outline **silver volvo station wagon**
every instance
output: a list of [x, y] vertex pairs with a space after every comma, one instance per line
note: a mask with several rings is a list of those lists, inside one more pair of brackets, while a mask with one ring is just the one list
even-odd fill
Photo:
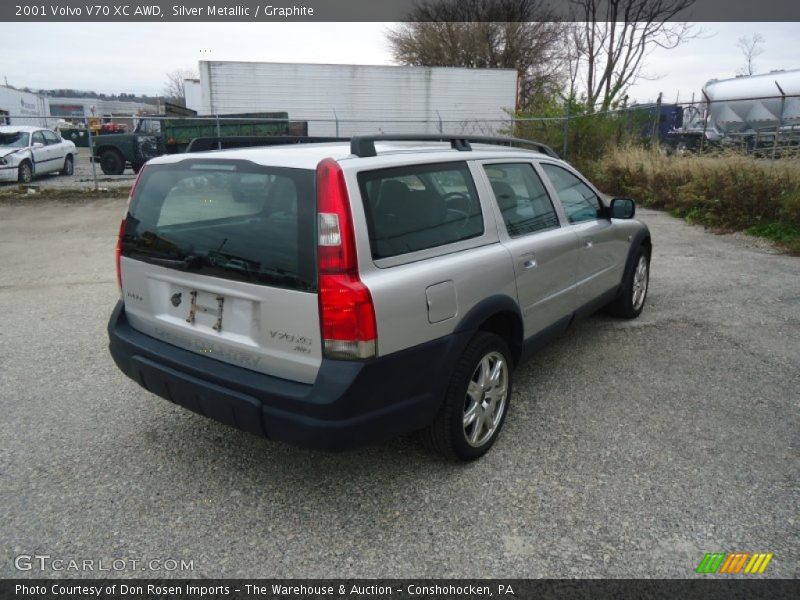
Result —
[[544, 145], [520, 139], [380, 134], [327, 143], [299, 143], [164, 156], [150, 160], [137, 177], [120, 230], [116, 254], [121, 298], [109, 321], [110, 351], [118, 367], [147, 390], [203, 415], [268, 438], [325, 450], [340, 450], [419, 430], [434, 449], [459, 460], [476, 460], [493, 445], [510, 410], [513, 371], [542, 344], [601, 307], [622, 318], [637, 318], [646, 302], [652, 246], [648, 227], [634, 219], [634, 201], [624, 198], [606, 199], [591, 183]]

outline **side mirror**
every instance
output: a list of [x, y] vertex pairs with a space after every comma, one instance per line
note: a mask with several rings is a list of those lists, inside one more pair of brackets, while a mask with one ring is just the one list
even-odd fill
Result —
[[40, 142], [34, 142], [31, 147], [36, 149], [44, 147], [44, 144]]
[[614, 198], [611, 202], [609, 211], [608, 212], [610, 218], [621, 219], [632, 219], [635, 214], [635, 203], [633, 199], [627, 198]]

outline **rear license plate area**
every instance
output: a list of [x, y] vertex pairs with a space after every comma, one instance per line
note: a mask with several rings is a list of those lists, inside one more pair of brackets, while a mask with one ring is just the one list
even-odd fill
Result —
[[173, 316], [180, 317], [191, 326], [206, 326], [218, 332], [223, 331], [225, 314], [225, 303], [226, 299], [224, 295], [186, 287], [176, 287], [171, 297], [172, 312]]

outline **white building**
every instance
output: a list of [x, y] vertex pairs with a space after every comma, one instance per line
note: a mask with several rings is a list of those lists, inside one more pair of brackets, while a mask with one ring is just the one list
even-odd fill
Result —
[[5, 86], [0, 86], [0, 124], [46, 126], [45, 118], [46, 110], [44, 99], [37, 94], [19, 90]]
[[118, 116], [123, 117], [157, 112], [157, 106], [146, 103], [92, 98], [69, 98], [45, 96], [37, 93], [21, 91], [7, 86], [0, 86], [0, 124], [45, 126], [53, 128], [60, 119], [81, 119], [91, 117]]
[[202, 115], [287, 111], [291, 120], [309, 121], [309, 135], [348, 136], [360, 133], [405, 132], [493, 134], [508, 125], [509, 113], [514, 112], [517, 95], [517, 71], [508, 69], [485, 69], [239, 62], [199, 61], [200, 80], [186, 80], [186, 105]]
[[96, 98], [45, 97], [49, 116], [65, 118], [75, 118], [111, 116], [131, 116], [145, 113], [149, 114], [157, 112], [157, 106], [147, 103]]

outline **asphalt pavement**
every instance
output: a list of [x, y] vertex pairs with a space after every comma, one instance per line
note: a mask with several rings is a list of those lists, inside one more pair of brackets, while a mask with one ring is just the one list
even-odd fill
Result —
[[201, 577], [691, 577], [706, 552], [774, 552], [764, 577], [798, 577], [800, 553], [798, 486], [800, 479], [800, 259], [779, 254], [765, 244], [740, 236], [714, 235], [655, 211], [639, 211], [652, 230], [654, 247], [650, 296], [642, 317], [630, 322], [599, 315], [586, 320], [518, 371], [511, 412], [500, 440], [486, 457], [469, 465], [453, 464], [425, 451], [413, 436], [342, 454], [324, 454], [257, 438], [182, 409], [146, 392], [117, 371], [107, 351], [106, 321], [118, 297], [112, 253], [125, 200], [70, 203], [37, 200], [0, 205], [0, 577], [89, 576], [107, 573], [45, 569], [17, 570], [20, 556], [46, 555], [63, 560], [185, 561], [192, 569], [141, 571], [141, 564], [110, 575]]

